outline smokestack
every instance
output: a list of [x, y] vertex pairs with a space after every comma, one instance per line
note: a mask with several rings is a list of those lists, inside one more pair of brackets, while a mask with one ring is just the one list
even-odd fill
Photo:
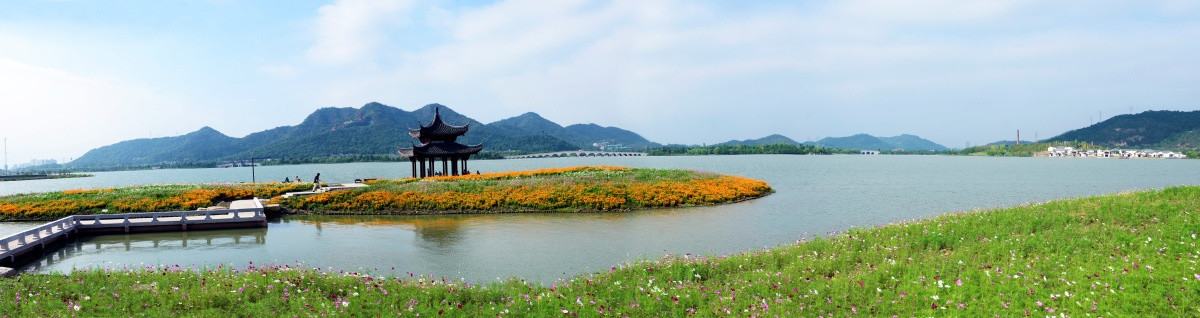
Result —
[[1019, 130], [1017, 130], [1016, 139], [1016, 145], [1019, 145], [1020, 143], [1020, 134]]

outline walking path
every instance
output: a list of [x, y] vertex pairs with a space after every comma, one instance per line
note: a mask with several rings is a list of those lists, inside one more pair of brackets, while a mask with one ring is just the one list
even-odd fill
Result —
[[285, 198], [289, 198], [295, 196], [303, 196], [316, 194], [347, 189], [368, 187], [368, 184], [358, 183], [341, 183], [320, 188], [315, 191], [308, 191], [290, 192], [282, 195], [281, 197]]

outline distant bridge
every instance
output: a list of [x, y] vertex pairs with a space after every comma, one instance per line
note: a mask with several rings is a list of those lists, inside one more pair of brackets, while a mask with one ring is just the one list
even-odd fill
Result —
[[647, 153], [643, 152], [618, 152], [596, 151], [585, 151], [579, 150], [577, 151], [568, 151], [545, 153], [530, 154], [513, 156], [505, 156], [504, 159], [546, 158], [569, 157], [613, 157], [636, 156], [647, 156]]

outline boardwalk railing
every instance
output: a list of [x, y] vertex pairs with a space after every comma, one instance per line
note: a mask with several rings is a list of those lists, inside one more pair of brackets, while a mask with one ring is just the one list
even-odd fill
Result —
[[186, 211], [131, 213], [94, 215], [73, 215], [32, 228], [0, 239], [0, 261], [7, 260], [10, 265], [16, 260], [17, 256], [22, 255], [36, 248], [44, 252], [47, 243], [56, 242], [61, 237], [69, 238], [77, 234], [100, 233], [122, 233], [153, 231], [187, 231], [190, 224], [194, 229], [222, 228], [224, 226], [266, 226], [266, 216], [263, 205], [257, 198], [253, 198], [253, 207], [234, 209]]
[[184, 231], [187, 224], [203, 224], [258, 221], [265, 220], [266, 216], [263, 212], [263, 205], [255, 198], [255, 208], [213, 210], [185, 211], [136, 213], [90, 215], [74, 216], [78, 229], [83, 230], [106, 228], [116, 228], [128, 226], [160, 226], [181, 225]]
[[16, 234], [0, 239], [0, 258], [6, 257], [20, 253], [37, 245], [31, 243], [39, 243], [74, 231], [77, 224], [75, 220], [75, 216], [68, 216]]

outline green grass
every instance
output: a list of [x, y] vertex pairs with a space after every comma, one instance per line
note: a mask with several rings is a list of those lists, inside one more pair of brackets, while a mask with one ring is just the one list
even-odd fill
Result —
[[1197, 268], [1200, 201], [1200, 187], [1190, 186], [1050, 202], [1009, 208], [961, 213], [873, 228], [854, 229], [838, 235], [730, 256], [671, 256], [657, 261], [641, 261], [543, 286], [518, 280], [479, 285], [420, 276], [380, 277], [272, 265], [234, 270], [226, 268], [192, 271], [171, 267], [130, 270], [86, 270], [64, 275], [26, 275], [0, 281], [0, 316], [114, 316], [135, 315], [256, 316], [332, 314], [342, 316], [564, 316], [786, 316], [1004, 316], [1195, 316], [1200, 314], [1200, 272]]

